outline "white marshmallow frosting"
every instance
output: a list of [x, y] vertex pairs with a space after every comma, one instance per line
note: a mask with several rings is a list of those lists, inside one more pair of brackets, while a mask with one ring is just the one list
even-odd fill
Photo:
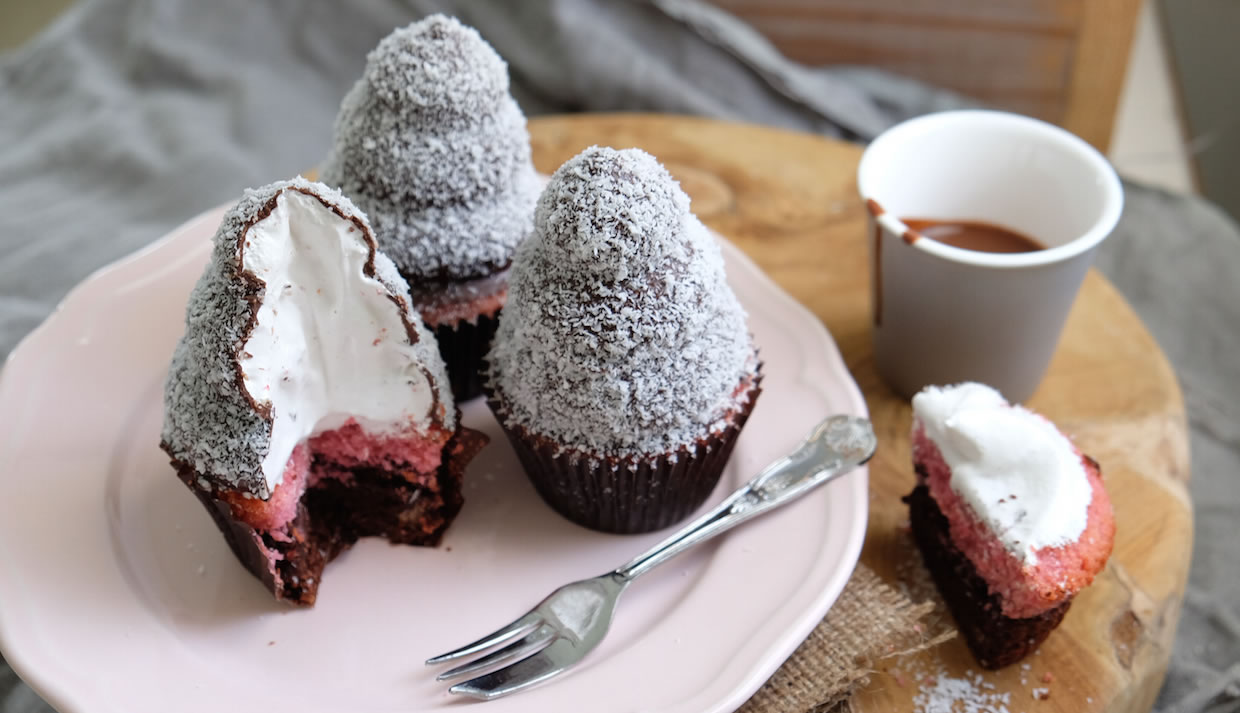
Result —
[[410, 426], [425, 430], [435, 400], [428, 378], [410, 341], [391, 291], [376, 277], [363, 273], [370, 251], [360, 229], [328, 208], [316, 197], [288, 189], [280, 194], [272, 212], [249, 229], [242, 247], [242, 268], [267, 284], [256, 322], [239, 354], [244, 387], [255, 403], [270, 405], [272, 419], [270, 447], [262, 462], [262, 472], [270, 490], [280, 483], [286, 463], [295, 447], [309, 436], [339, 427], [351, 416], [370, 433], [407, 431]]
[[1071, 442], [1048, 420], [1018, 405], [1010, 405], [994, 388], [976, 383], [964, 383], [952, 386], [925, 388], [913, 398], [914, 430], [920, 424], [939, 449], [951, 472], [950, 486], [993, 531], [1008, 551], [1030, 565], [1037, 562], [1036, 550], [1075, 542], [1085, 529], [1092, 490], [1083, 465]]

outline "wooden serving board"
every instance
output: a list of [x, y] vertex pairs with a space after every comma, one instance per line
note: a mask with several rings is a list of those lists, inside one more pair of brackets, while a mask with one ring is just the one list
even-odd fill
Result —
[[[1160, 349], [1116, 289], [1094, 270], [1084, 282], [1046, 378], [1028, 405], [1053, 420], [1102, 465], [1117, 520], [1117, 541], [1107, 569], [1075, 600], [1064, 622], [1025, 664], [982, 674], [959, 638], [878, 671], [853, 701], [854, 711], [893, 713], [923, 709], [928, 692], [939, 680], [967, 678], [991, 701], [1006, 692], [1008, 711], [1083, 712], [1143, 712], [1151, 709], [1168, 661], [1189, 566], [1192, 531], [1186, 418], [1176, 377]], [[871, 504], [863, 560], [888, 582], [925, 598], [935, 598], [907, 531], [907, 510], [899, 498], [913, 488], [909, 441], [910, 407], [879, 380], [872, 361], [865, 214], [854, 183], [861, 147], [800, 133], [693, 118], [646, 115], [580, 115], [537, 119], [529, 123], [537, 169], [549, 173], [590, 144], [643, 148], [663, 162], [691, 196], [693, 210], [703, 221], [738, 245], [784, 288], [814, 312], [830, 330], [865, 397], [882, 444], [870, 467]]]

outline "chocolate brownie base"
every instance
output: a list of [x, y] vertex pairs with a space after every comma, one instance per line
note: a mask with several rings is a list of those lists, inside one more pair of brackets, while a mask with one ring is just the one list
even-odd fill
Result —
[[948, 522], [924, 484], [918, 486], [902, 500], [909, 505], [911, 529], [926, 566], [974, 657], [983, 668], [995, 670], [1019, 661], [1034, 651], [1060, 623], [1070, 605], [1070, 600], [1035, 617], [1016, 619], [1003, 616], [999, 597], [989, 592], [987, 584], [964, 554], [951, 542]]
[[463, 320], [454, 324], [446, 324], [428, 328], [433, 331], [438, 342], [440, 353], [446, 366], [453, 395], [458, 403], [472, 399], [482, 394], [482, 372], [484, 368], [484, 360], [499, 323], [499, 311], [492, 315], [479, 314], [473, 322]]
[[436, 546], [463, 505], [461, 486], [464, 466], [486, 442], [485, 435], [462, 428], [445, 447], [445, 460], [429, 484], [415, 484], [398, 473], [364, 467], [349, 470], [350, 478], [323, 478], [304, 492], [293, 520], [278, 531], [259, 531], [234, 517], [230, 506], [199, 485], [199, 475], [186, 465], [174, 462], [178, 474], [207, 510], [240, 562], [279, 600], [306, 607], [314, 605], [324, 566], [363, 537], [380, 536], [396, 544]]

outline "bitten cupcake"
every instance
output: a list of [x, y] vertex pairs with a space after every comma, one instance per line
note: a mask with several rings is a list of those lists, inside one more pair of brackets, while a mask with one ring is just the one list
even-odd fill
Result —
[[580, 525], [609, 532], [632, 533], [659, 529], [685, 518], [710, 495], [760, 391], [760, 364], [738, 301], [727, 284], [719, 245], [689, 210], [689, 198], [656, 159], [639, 150], [591, 147], [563, 165], [553, 176], [538, 202], [533, 235], [517, 250], [510, 279], [510, 294], [488, 360], [488, 400], [539, 494], [557, 511]]
[[161, 442], [180, 478], [205, 507], [240, 561], [280, 600], [305, 607], [314, 604], [325, 566], [360, 538], [378, 536], [399, 544], [436, 546], [461, 507], [464, 467], [487, 441], [485, 436], [462, 425], [447, 385], [444, 367], [431, 335], [410, 309], [406, 284], [376, 245], [365, 217], [346, 198], [326, 186], [297, 179], [250, 190], [222, 219], [209, 262], [188, 301], [184, 335], [177, 345], [165, 384], [165, 411]]
[[410, 286], [414, 306], [436, 336], [457, 400], [467, 399], [480, 393], [479, 370], [507, 294], [507, 272], [516, 246], [530, 233], [540, 183], [531, 161], [525, 117], [509, 92], [508, 67], [476, 31], [444, 15], [434, 15], [389, 34], [368, 56], [364, 74], [344, 99], [336, 122], [333, 146], [320, 172], [323, 182], [340, 188], [369, 218], [381, 249], [389, 255]]
[[914, 397], [913, 460], [919, 483], [905, 501], [909, 504], [912, 532], [930, 572], [974, 656], [983, 668], [996, 669], [1014, 663], [1035, 650], [1061, 621], [1075, 596], [1103, 569], [1113, 546], [1115, 522], [1098, 463], [1084, 454], [1048, 420], [1020, 406], [1009, 404], [996, 390], [976, 382], [925, 389]]

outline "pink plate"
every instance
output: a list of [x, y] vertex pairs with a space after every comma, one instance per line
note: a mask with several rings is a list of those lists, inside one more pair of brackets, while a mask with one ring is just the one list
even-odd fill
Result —
[[[485, 405], [478, 399], [464, 406], [464, 422], [493, 438], [466, 475], [466, 506], [438, 549], [392, 546], [377, 540], [363, 541], [328, 567], [314, 610], [294, 610], [276, 603], [235, 560], [205, 511], [175, 476], [159, 447], [164, 373], [182, 326], [185, 301], [206, 260], [223, 208], [206, 212], [148, 248], [95, 274], [72, 292], [57, 311], [13, 352], [0, 379], [0, 641], [6, 660], [61, 712], [178, 713], [288, 710], [410, 713], [470, 705], [450, 696], [421, 661], [484, 634], [523, 612], [556, 586], [618, 566], [666, 535], [616, 536], [590, 532], [561, 519], [538, 499]], [[814, 627], [840, 593], [860, 554], [867, 512], [867, 474], [864, 468], [693, 551], [645, 577], [625, 594], [609, 637], [576, 670], [541, 688], [485, 704], [486, 713], [525, 711], [710, 713], [734, 710], [758, 688]], [[818, 321], [725, 240], [728, 277], [746, 310], [765, 364], [764, 390], [711, 503], [788, 450], [820, 419], [837, 412], [865, 415], [865, 404], [829, 335]]]

